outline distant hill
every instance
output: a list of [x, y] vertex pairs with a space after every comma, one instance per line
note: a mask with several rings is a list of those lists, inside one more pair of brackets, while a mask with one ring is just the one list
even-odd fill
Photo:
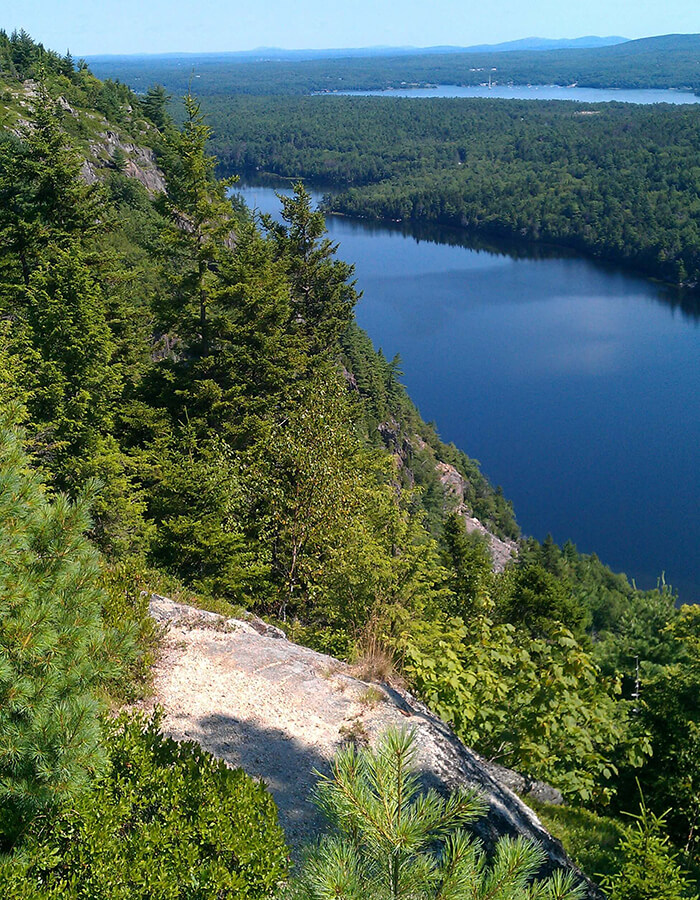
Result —
[[[415, 84], [481, 84], [485, 79], [484, 72], [489, 72], [496, 83], [577, 85], [588, 87], [625, 88], [673, 88], [700, 91], [700, 34], [660, 36], [601, 46], [546, 49], [540, 39], [524, 39], [530, 49], [512, 47], [505, 53], [504, 47], [458, 50], [451, 48], [433, 48], [423, 51], [391, 50], [380, 48], [364, 51], [364, 56], [283, 59], [270, 56], [264, 59], [236, 54], [185, 55], [138, 57], [92, 57], [91, 68], [101, 78], [117, 78], [139, 91], [158, 81], [175, 95], [185, 93], [194, 71], [196, 92], [201, 95], [311, 93], [354, 89], [373, 90]], [[357, 51], [324, 51], [350, 54]], [[582, 40], [616, 40], [599, 38]]]
[[491, 45], [483, 44], [465, 48], [465, 52], [497, 52], [542, 51], [562, 49], [579, 49], [611, 46], [627, 42], [627, 38], [616, 36], [601, 37], [597, 36], [587, 36], [573, 39], [549, 39], [534, 37], [525, 38]]
[[401, 46], [377, 46], [358, 48], [289, 49], [273, 47], [261, 47], [250, 50], [203, 53], [175, 52], [156, 54], [144, 54], [94, 55], [85, 57], [92, 67], [118, 62], [142, 60], [146, 62], [186, 59], [189, 63], [197, 60], [230, 62], [299, 61], [303, 60], [380, 57], [417, 56], [438, 54], [523, 51], [535, 51], [572, 48], [586, 48], [610, 46], [626, 42], [626, 38], [615, 36], [602, 37], [588, 36], [572, 39], [549, 39], [533, 37], [495, 44], [486, 44], [464, 47], [448, 45], [425, 47]]

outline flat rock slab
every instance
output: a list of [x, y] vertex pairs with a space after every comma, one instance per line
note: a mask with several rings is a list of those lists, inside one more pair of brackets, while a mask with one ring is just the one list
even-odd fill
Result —
[[[275, 631], [261, 635], [259, 625], [208, 613], [154, 595], [150, 604], [152, 616], [166, 629], [162, 651], [155, 667], [155, 697], [164, 712], [163, 729], [177, 740], [197, 740], [206, 750], [266, 782], [275, 799], [290, 845], [296, 849], [319, 835], [323, 824], [309, 797], [319, 772], [327, 772], [335, 752], [350, 737], [373, 742], [389, 725], [409, 727], [416, 731], [419, 765], [424, 783], [445, 792], [460, 786], [480, 789], [489, 802], [489, 813], [476, 829], [489, 850], [501, 835], [524, 835], [543, 844], [549, 858], [549, 870], [558, 866], [575, 868], [559, 843], [545, 831], [534, 812], [490, 772], [487, 763], [458, 740], [451, 730], [410, 694], [384, 685], [371, 685], [353, 676], [350, 667], [333, 658], [287, 641]], [[589, 897], [601, 897], [592, 884]]]

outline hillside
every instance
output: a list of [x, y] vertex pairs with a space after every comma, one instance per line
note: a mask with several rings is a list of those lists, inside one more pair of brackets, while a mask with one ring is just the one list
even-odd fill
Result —
[[209, 97], [203, 102], [215, 130], [211, 145], [226, 172], [272, 172], [290, 178], [302, 177], [319, 182], [329, 196], [327, 209], [353, 216], [449, 225], [479, 233], [570, 247], [593, 257], [613, 260], [664, 281], [693, 287], [700, 283], [700, 221], [698, 217], [698, 114], [696, 106], [602, 104], [454, 98], [314, 97], [235, 97]]
[[[602, 814], [626, 835], [620, 814], [640, 810], [639, 787], [654, 814], [653, 843], [668, 882], [700, 859], [696, 830], [700, 667], [698, 609], [680, 607], [665, 586], [645, 593], [574, 547], [519, 538], [512, 508], [460, 448], [444, 444], [418, 414], [398, 379], [398, 361], [384, 358], [355, 323], [353, 267], [326, 235], [324, 221], [301, 184], [283, 201], [282, 222], [255, 219], [215, 176], [216, 161], [206, 151], [211, 134], [196, 98], [188, 95], [180, 128], [168, 116], [166, 92], [156, 87], [140, 97], [18, 34], [0, 34], [3, 120], [0, 148], [0, 586], [7, 601], [0, 607], [0, 882], [21, 900], [79, 900], [101, 893], [113, 900], [173, 900], [217, 896], [271, 900], [288, 878], [286, 846], [271, 795], [244, 772], [221, 764], [197, 743], [173, 742], [159, 731], [159, 720], [109, 714], [146, 698], [163, 638], [148, 614], [147, 597], [164, 593], [239, 620], [259, 616], [288, 633], [298, 658], [373, 665], [407, 689], [477, 754], [552, 785], [592, 827], [583, 841], [589, 874], [600, 871]], [[574, 900], [577, 890], [567, 879], [529, 890], [540, 852], [521, 843], [502, 843], [493, 861], [482, 857], [461, 826], [479, 827], [479, 799], [456, 791], [448, 798], [414, 797], [424, 836], [405, 860], [407, 870], [449, 872], [450, 849], [486, 898], [492, 872], [507, 900], [529, 900], [534, 891]], [[337, 778], [381, 794], [394, 776], [402, 797], [407, 737], [390, 733], [379, 757], [338, 755]], [[350, 851], [330, 826], [321, 849], [356, 853], [358, 878], [373, 851], [357, 844], [362, 815], [351, 818]], [[637, 862], [617, 845], [604, 863], [611, 878]], [[228, 667], [227, 624], [217, 619], [220, 630], [203, 636]], [[201, 719], [222, 709], [197, 712], [194, 696], [173, 714]], [[315, 890], [301, 885], [303, 867], [292, 881], [311, 900]], [[433, 859], [436, 836], [448, 855]], [[282, 703], [280, 691], [258, 705]], [[402, 855], [384, 841], [390, 860]]]

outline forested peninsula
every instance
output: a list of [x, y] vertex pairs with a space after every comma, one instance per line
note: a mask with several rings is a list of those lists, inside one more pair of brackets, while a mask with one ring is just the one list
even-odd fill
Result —
[[[700, 861], [700, 607], [679, 606], [667, 587], [641, 592], [593, 556], [520, 536], [511, 505], [460, 449], [445, 444], [419, 416], [398, 379], [397, 363], [378, 354], [354, 320], [353, 266], [326, 236], [324, 222], [300, 182], [282, 204], [282, 221], [257, 220], [216, 177], [208, 124], [195, 97], [185, 97], [182, 124], [173, 123], [162, 87], [136, 95], [121, 83], [97, 80], [85, 63], [46, 50], [24, 33], [0, 34], [0, 883], [13, 898], [235, 898], [410, 897], [418, 885], [426, 897], [477, 897], [577, 899], [581, 894], [570, 875], [558, 873], [530, 884], [543, 859], [535, 847], [505, 838], [488, 860], [466, 830], [484, 811], [478, 797], [422, 795], [409, 773], [411, 734], [390, 732], [375, 749], [344, 748], [316, 798], [336, 827], [290, 872], [289, 851], [267, 788], [189, 742], [179, 744], [159, 732], [159, 720], [133, 711], [147, 694], [161, 636], [148, 612], [148, 598], [159, 592], [226, 615], [258, 615], [283, 627], [294, 640], [344, 660], [381, 663], [381, 677], [407, 685], [479, 753], [559, 788], [568, 805], [541, 814], [578, 863], [616, 900], [657, 889], [669, 900], [698, 895], [694, 880]], [[493, 541], [513, 548], [509, 558], [494, 565]], [[250, 114], [250, 141], [259, 139]]]
[[666, 282], [695, 287], [700, 281], [700, 145], [699, 112], [695, 106], [596, 104], [469, 99], [348, 97], [248, 97], [206, 98], [205, 105], [214, 129], [212, 148], [225, 171], [264, 171], [316, 180], [328, 191], [327, 210], [355, 216], [452, 225], [474, 232], [566, 246], [595, 257], [619, 262]]

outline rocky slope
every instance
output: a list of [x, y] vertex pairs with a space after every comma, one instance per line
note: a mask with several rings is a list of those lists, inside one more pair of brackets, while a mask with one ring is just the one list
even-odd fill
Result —
[[[317, 773], [324, 771], [344, 739], [370, 743], [391, 724], [411, 728], [416, 731], [421, 774], [425, 784], [446, 792], [461, 785], [477, 787], [489, 800], [489, 813], [476, 830], [489, 849], [500, 835], [523, 835], [542, 844], [548, 856], [548, 868], [575, 868], [559, 843], [546, 832], [535, 814], [506, 784], [506, 780], [524, 791], [531, 787], [512, 773], [491, 765], [463, 745], [445, 724], [407, 692], [384, 684], [370, 684], [358, 678], [347, 664], [288, 641], [281, 632], [257, 620], [245, 621], [228, 619], [156, 596], [151, 599], [151, 614], [164, 629], [163, 650], [155, 668], [155, 701], [164, 709], [163, 729], [177, 739], [195, 740], [212, 753], [264, 780], [275, 797], [290, 844], [296, 849], [317, 835], [322, 824], [308, 797]], [[595, 885], [588, 883], [589, 898], [602, 898]]]
[[[115, 168], [115, 160], [121, 153], [121, 169], [123, 174], [140, 182], [152, 195], [166, 191], [165, 178], [157, 163], [154, 151], [148, 144], [152, 142], [157, 133], [153, 126], [142, 120], [136, 139], [112, 124], [97, 110], [77, 108], [71, 105], [65, 97], [59, 95], [57, 102], [62, 114], [74, 121], [74, 128], [81, 137], [73, 139], [85, 157], [81, 175], [87, 183], [92, 184], [100, 180], [108, 170]], [[31, 111], [39, 92], [39, 85], [31, 79], [21, 82], [6, 81], [0, 78], [0, 126], [19, 136], [31, 119]], [[127, 107], [127, 113], [131, 114], [133, 108]]]

